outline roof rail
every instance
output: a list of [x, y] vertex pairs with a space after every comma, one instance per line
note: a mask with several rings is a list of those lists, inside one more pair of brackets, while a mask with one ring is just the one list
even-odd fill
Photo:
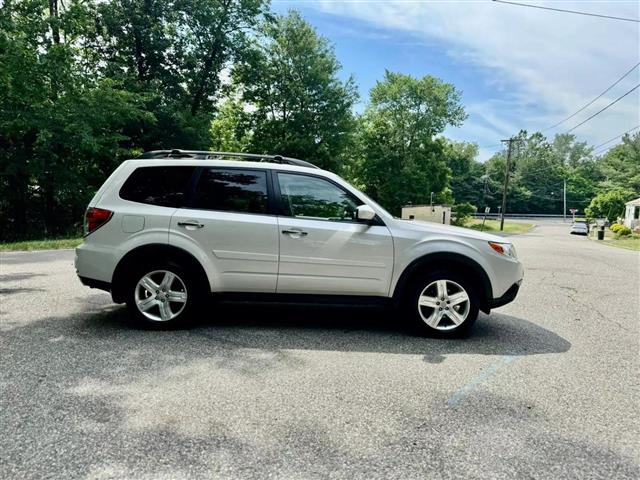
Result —
[[240, 159], [251, 160], [259, 162], [265, 162], [285, 164], [313, 168], [320, 168], [309, 162], [279, 155], [268, 155], [230, 152], [202, 151], [192, 150], [173, 149], [169, 150], [158, 150], [145, 152], [136, 158], [141, 159], [183, 158], [222, 160], [227, 158], [232, 159]]

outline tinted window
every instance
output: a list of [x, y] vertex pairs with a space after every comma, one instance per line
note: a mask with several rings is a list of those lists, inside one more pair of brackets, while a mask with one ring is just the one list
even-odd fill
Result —
[[278, 177], [284, 208], [286, 212], [295, 217], [340, 221], [341, 220], [354, 220], [357, 206], [362, 203], [345, 190], [328, 181], [315, 177], [300, 175], [279, 173]]
[[240, 169], [227, 169], [211, 168], [203, 171], [196, 188], [194, 200], [194, 208], [245, 213], [267, 213], [267, 191], [266, 172]]
[[148, 204], [171, 207], [181, 207], [184, 203], [187, 187], [195, 167], [171, 166], [164, 167], [139, 167], [130, 176], [120, 190], [120, 197], [126, 200]]

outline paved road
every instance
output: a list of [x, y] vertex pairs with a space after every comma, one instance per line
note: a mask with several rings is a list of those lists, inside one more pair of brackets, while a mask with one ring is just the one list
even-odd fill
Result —
[[187, 331], [153, 332], [130, 328], [122, 307], [110, 304], [109, 295], [82, 287], [74, 277], [71, 251], [1, 254], [0, 476], [4, 479], [57, 478], [128, 478], [147, 479], [208, 478], [531, 478], [639, 478], [639, 381], [640, 258], [638, 254], [567, 235], [567, 227], [550, 223], [513, 239], [528, 270], [519, 301], [480, 319], [473, 338], [449, 341], [415, 338], [399, 327], [393, 315], [376, 309], [212, 307], [201, 325]]

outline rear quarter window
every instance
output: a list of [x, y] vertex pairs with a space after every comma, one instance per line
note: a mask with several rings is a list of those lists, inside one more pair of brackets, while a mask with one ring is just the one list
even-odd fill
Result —
[[152, 167], [140, 167], [133, 171], [120, 190], [119, 195], [122, 199], [139, 203], [169, 207], [180, 207], [184, 206], [188, 185], [195, 169], [193, 166], [154, 166]]

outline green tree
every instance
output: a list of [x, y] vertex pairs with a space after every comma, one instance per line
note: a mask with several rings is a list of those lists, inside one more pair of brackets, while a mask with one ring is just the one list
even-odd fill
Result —
[[352, 174], [356, 183], [363, 185], [367, 193], [377, 199], [394, 213], [398, 214], [403, 204], [429, 203], [431, 192], [436, 193], [436, 201], [443, 202], [452, 202], [451, 191], [448, 187], [450, 173], [446, 159], [446, 140], [433, 138], [449, 125], [458, 126], [467, 118], [460, 103], [460, 94], [452, 85], [430, 76], [419, 78], [387, 71], [383, 80], [378, 82], [371, 91], [369, 104], [359, 121], [358, 152], [352, 167]]
[[[578, 208], [581, 212], [588, 204], [590, 199], [598, 192], [597, 181], [600, 175], [598, 166], [585, 143], [576, 141], [576, 137], [572, 135], [557, 135], [551, 142], [539, 132], [531, 134], [522, 130], [515, 138], [512, 148], [511, 171], [507, 209], [509, 212], [530, 213], [563, 214], [563, 191], [565, 181], [567, 189], [567, 208]], [[491, 179], [490, 190], [501, 193], [492, 197], [492, 207], [496, 207], [500, 204], [506, 157], [504, 150], [493, 156], [487, 163], [487, 170]]]
[[170, 147], [205, 148], [209, 145], [210, 122], [222, 90], [222, 70], [246, 52], [253, 30], [262, 17], [267, 16], [267, 0], [179, 0], [168, 2], [157, 0], [15, 0], [3, 2], [0, 8], [0, 146], [0, 235], [3, 239], [64, 234], [78, 226], [88, 199], [121, 160], [149, 149]]
[[0, 180], [0, 217], [3, 238], [18, 238], [33, 235], [59, 235], [81, 221], [82, 211], [97, 185], [130, 147], [127, 137], [121, 133], [126, 125], [150, 120], [135, 96], [122, 90], [116, 82], [86, 74], [97, 69], [88, 63], [80, 41], [92, 27], [91, 6], [78, 1], [71, 1], [64, 7], [55, 0], [26, 0], [19, 2], [7, 2], [0, 11], [0, 101], [4, 107], [0, 110], [0, 156], [2, 160]]
[[257, 153], [274, 153], [301, 158], [312, 162], [323, 168], [339, 170], [346, 150], [352, 141], [354, 122], [351, 110], [357, 95], [353, 78], [343, 82], [337, 78], [341, 67], [330, 44], [322, 37], [296, 12], [292, 11], [265, 24], [263, 35], [256, 43], [252, 52], [234, 68], [233, 77], [244, 104], [249, 105], [243, 112], [250, 111], [250, 133], [237, 131], [237, 139], [251, 137], [249, 148]]
[[248, 151], [252, 141], [251, 118], [251, 114], [245, 111], [242, 103], [235, 100], [227, 100], [220, 108], [215, 118], [211, 123], [210, 133], [212, 150], [216, 151], [237, 152]]
[[637, 195], [640, 195], [640, 130], [632, 135], [627, 134], [623, 138], [620, 144], [612, 148], [600, 159], [599, 165], [602, 178], [599, 185], [603, 188], [614, 188], [619, 187], [631, 190]]
[[593, 198], [586, 210], [586, 214], [591, 218], [607, 218], [610, 222], [614, 222], [619, 217], [623, 216], [626, 202], [632, 199], [635, 195], [633, 191], [624, 189], [617, 189], [602, 193]]
[[232, 62], [245, 55], [253, 32], [261, 19], [268, 15], [268, 0], [178, 0], [169, 2], [160, 0], [113, 0], [97, 4], [96, 32], [91, 47], [100, 52], [105, 76], [121, 79], [128, 90], [144, 96], [147, 109], [154, 114], [156, 121], [150, 125], [143, 125], [136, 133], [136, 140], [145, 150], [170, 147], [207, 148], [209, 143], [209, 123], [222, 92], [223, 71]]
[[445, 157], [448, 165], [451, 171], [451, 179], [450, 184], [453, 196], [456, 202], [463, 203], [469, 203], [479, 208], [483, 208], [489, 199], [488, 178], [485, 173], [485, 165], [475, 160], [478, 153], [478, 147], [474, 144], [463, 142], [458, 142], [448, 141], [445, 146]]
[[477, 211], [477, 208], [473, 205], [469, 203], [462, 203], [454, 205], [453, 217], [450, 224], [457, 226], [463, 226], [471, 219], [471, 215]]
[[578, 142], [575, 135], [571, 134], [557, 134], [554, 138], [551, 144], [552, 150], [552, 155], [556, 163], [566, 167], [575, 169], [582, 165], [586, 161], [591, 158], [591, 147], [585, 142]]

